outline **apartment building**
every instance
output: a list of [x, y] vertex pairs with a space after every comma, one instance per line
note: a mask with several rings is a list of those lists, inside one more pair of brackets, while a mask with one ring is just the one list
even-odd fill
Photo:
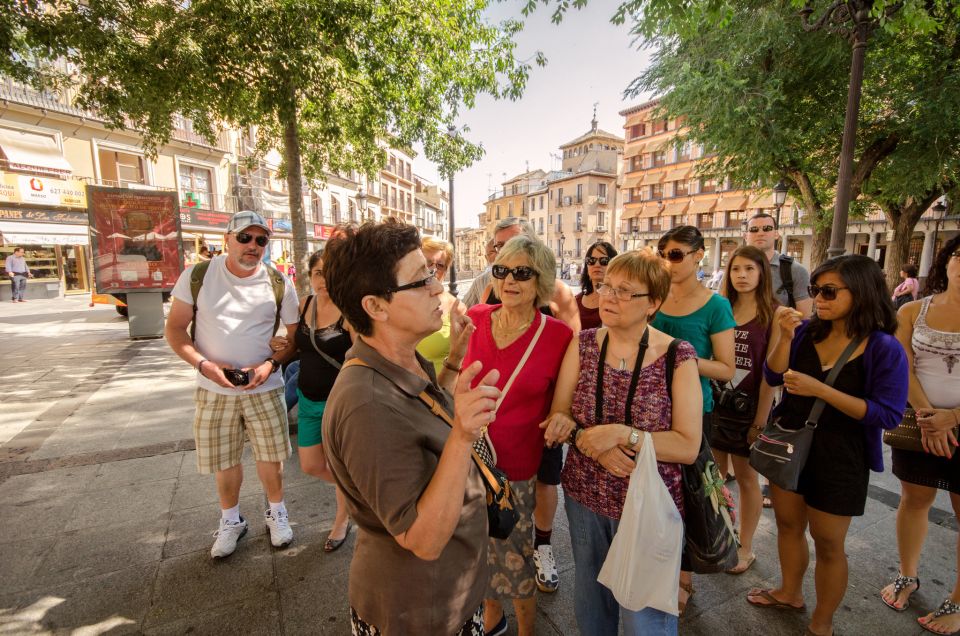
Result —
[[455, 230], [455, 259], [457, 266], [458, 277], [472, 277], [486, 268], [485, 245], [488, 238], [484, 227], [477, 228], [461, 228]]
[[544, 185], [547, 173], [540, 169], [527, 171], [504, 181], [499, 189], [490, 194], [485, 204], [484, 213], [480, 215], [480, 223], [490, 237], [492, 236], [496, 223], [503, 219], [511, 217], [528, 217], [528, 194], [533, 191], [538, 190]]
[[415, 192], [414, 203], [415, 210], [414, 223], [418, 228], [423, 236], [432, 236], [442, 240], [449, 241], [449, 200], [448, 193], [443, 189], [420, 176], [414, 175]]
[[[779, 214], [783, 251], [809, 267], [811, 263], [812, 230], [801, 202], [788, 199], [778, 213], [771, 192], [738, 186], [727, 180], [706, 179], [697, 174], [697, 166], [704, 158], [702, 148], [689, 143], [677, 148], [675, 139], [683, 124], [677, 120], [655, 119], [652, 115], [660, 100], [656, 99], [621, 111], [626, 137], [620, 172], [620, 191], [623, 203], [618, 248], [626, 250], [655, 244], [664, 232], [679, 225], [689, 224], [699, 228], [707, 241], [703, 267], [708, 272], [725, 267], [731, 253], [743, 243], [743, 222], [757, 211], [765, 211], [775, 216]], [[958, 231], [958, 216], [935, 215], [931, 208], [919, 222], [910, 244], [910, 258], [920, 266], [921, 276], [926, 274], [936, 250]], [[846, 246], [847, 252], [868, 255], [883, 264], [888, 242], [894, 238], [881, 210], [874, 210], [865, 217], [849, 219]]]

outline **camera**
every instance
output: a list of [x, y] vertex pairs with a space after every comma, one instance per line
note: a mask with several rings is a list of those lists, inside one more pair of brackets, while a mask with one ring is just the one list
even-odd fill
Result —
[[719, 387], [714, 384], [714, 389], [717, 403], [720, 407], [728, 411], [743, 415], [752, 414], [755, 408], [754, 401], [750, 395], [743, 391], [728, 387]]
[[250, 379], [248, 371], [237, 369], [223, 369], [224, 375], [229, 382], [235, 386], [244, 386], [250, 383]]

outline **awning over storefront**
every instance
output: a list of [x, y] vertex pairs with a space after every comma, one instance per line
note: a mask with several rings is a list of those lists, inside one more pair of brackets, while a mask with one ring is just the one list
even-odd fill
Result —
[[683, 214], [687, 210], [688, 204], [687, 200], [682, 202], [677, 202], [668, 204], [664, 209], [663, 216], [674, 216]]
[[768, 195], [754, 195], [751, 197], [747, 206], [748, 209], [771, 209], [775, 207], [772, 195], [766, 194]]
[[638, 175], [638, 176], [626, 178], [622, 184], [621, 187], [622, 190], [626, 190], [634, 188], [640, 185], [640, 183], [643, 179], [643, 175]]
[[699, 214], [713, 211], [714, 207], [717, 203], [717, 199], [702, 199], [692, 201], [690, 205], [689, 212], [692, 214]]
[[72, 173], [72, 167], [64, 157], [53, 137], [44, 135], [0, 127], [0, 150], [12, 168], [27, 169], [43, 169], [58, 173]]
[[653, 217], [658, 216], [661, 210], [660, 206], [654, 204], [645, 206], [638, 218], [649, 218]]
[[645, 153], [646, 149], [650, 142], [640, 142], [626, 149], [624, 154], [624, 158], [628, 159]]
[[689, 178], [693, 170], [693, 166], [685, 166], [687, 167], [678, 168], [671, 170], [667, 175], [665, 180], [669, 182], [674, 181], [681, 181]]
[[744, 209], [747, 202], [747, 196], [731, 196], [718, 200], [716, 207], [716, 211], [730, 211]]
[[662, 182], [665, 175], [662, 171], [653, 170], [646, 173], [641, 181], [641, 185], [650, 185], [660, 183]]
[[0, 231], [2, 231], [7, 245], [85, 245], [89, 244], [87, 226], [51, 223], [0, 222]]
[[621, 220], [627, 220], [638, 217], [643, 209], [643, 205], [630, 205], [629, 207], [625, 207], [620, 217]]

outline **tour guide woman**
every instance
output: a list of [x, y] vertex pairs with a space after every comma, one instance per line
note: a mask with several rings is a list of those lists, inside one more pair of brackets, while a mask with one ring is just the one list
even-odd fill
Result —
[[[631, 251], [613, 258], [597, 288], [600, 299], [600, 317], [605, 327], [583, 331], [569, 345], [562, 364], [549, 421], [544, 423], [547, 444], [565, 440], [577, 421], [583, 428], [576, 430], [562, 475], [575, 567], [574, 609], [580, 634], [617, 634], [619, 621], [622, 616], [625, 636], [675, 634], [678, 628], [677, 617], [653, 608], [635, 611], [620, 608], [611, 591], [596, 581], [620, 522], [635, 455], [643, 443], [639, 431], [650, 431], [660, 475], [682, 515], [683, 509], [680, 463], [693, 463], [700, 447], [702, 406], [694, 348], [682, 340], [676, 349], [672, 391], [666, 385], [666, 354], [672, 338], [648, 324], [671, 289], [671, 273], [666, 263], [650, 251]], [[634, 537], [641, 544], [644, 536]]]
[[[438, 383], [433, 366], [415, 352], [419, 340], [441, 328], [441, 283], [427, 266], [416, 227], [390, 221], [380, 224], [369, 223], [328, 243], [324, 262], [328, 293], [358, 335], [330, 396], [322, 427], [329, 464], [359, 531], [348, 581], [353, 634], [482, 634], [482, 601], [487, 588], [487, 521], [485, 485], [471, 458], [472, 445], [493, 419], [498, 373], [492, 370], [481, 379], [482, 365], [478, 362], [464, 369], [456, 388], [455, 409], [450, 392], [472, 325], [466, 317], [454, 315], [451, 327], [451, 353]], [[432, 413], [420, 394], [452, 416], [452, 425]]]

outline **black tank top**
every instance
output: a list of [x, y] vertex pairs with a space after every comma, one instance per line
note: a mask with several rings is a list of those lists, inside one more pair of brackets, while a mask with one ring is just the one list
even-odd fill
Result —
[[[310, 330], [305, 319], [307, 312], [312, 310], [316, 298], [312, 295], [307, 298], [299, 320], [299, 326], [295, 334], [295, 341], [297, 345], [301, 362], [298, 383], [301, 393], [310, 400], [319, 402], [326, 401], [335, 381], [339, 371], [319, 354], [310, 340]], [[315, 346], [342, 365], [346, 353], [352, 345], [350, 335], [343, 327], [343, 317], [334, 324], [314, 331]]]

